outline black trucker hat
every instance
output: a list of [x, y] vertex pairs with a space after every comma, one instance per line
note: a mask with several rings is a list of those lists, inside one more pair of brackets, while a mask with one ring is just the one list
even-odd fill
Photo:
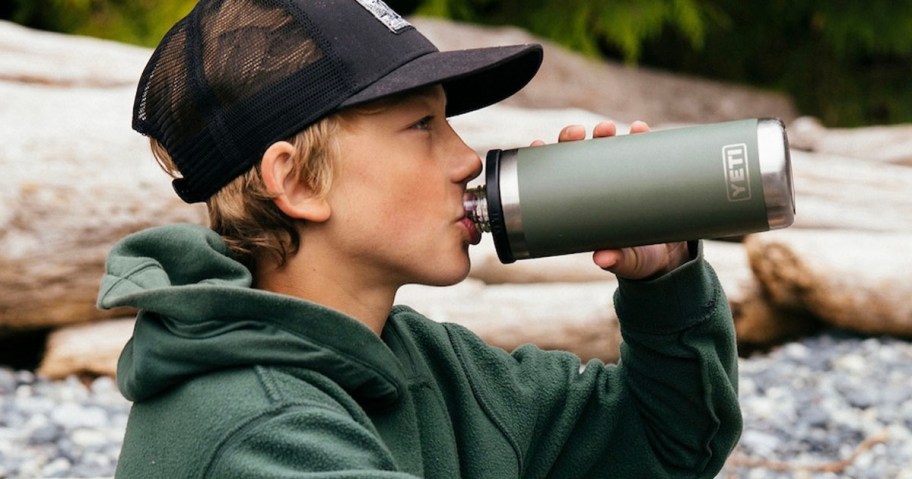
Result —
[[202, 0], [166, 34], [153, 53], [141, 77], [134, 104], [133, 129], [161, 142], [178, 167], [181, 177], [174, 180], [174, 189], [186, 203], [203, 201], [258, 162], [270, 144], [289, 137], [335, 110], [440, 82], [447, 93], [447, 116], [468, 112], [503, 100], [524, 87], [537, 71], [543, 58], [541, 45], [520, 45], [442, 52], [381, 0]]

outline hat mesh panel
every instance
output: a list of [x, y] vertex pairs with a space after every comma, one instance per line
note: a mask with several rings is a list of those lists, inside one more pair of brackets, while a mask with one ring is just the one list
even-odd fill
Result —
[[226, 0], [201, 5], [168, 33], [157, 50], [140, 82], [135, 114], [137, 130], [159, 140], [173, 158], [184, 179], [175, 180], [176, 191], [187, 201], [198, 201], [206, 198], [258, 161], [268, 144], [293, 134], [335, 105], [326, 105], [338, 97], [335, 65], [324, 60], [324, 52], [306, 30], [308, 19], [285, 4], [272, 0]]

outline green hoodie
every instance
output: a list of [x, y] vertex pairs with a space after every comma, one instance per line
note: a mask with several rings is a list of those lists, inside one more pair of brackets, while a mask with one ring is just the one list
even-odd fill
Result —
[[715, 477], [740, 435], [741, 422], [736, 389], [736, 360], [732, 321], [726, 300], [711, 268], [700, 258], [652, 282], [621, 281], [615, 299], [624, 338], [619, 366], [590, 362], [583, 369], [575, 355], [524, 346], [511, 353], [489, 346], [461, 326], [434, 322], [406, 307], [394, 306], [380, 338], [354, 319], [312, 303], [251, 288], [251, 272], [232, 258], [218, 234], [199, 226], [177, 225], [146, 230], [123, 239], [110, 253], [98, 301], [101, 308], [127, 306], [139, 308], [134, 334], [119, 359], [117, 381], [123, 393], [133, 404], [118, 465], [117, 477], [194, 478], [450, 478], [589, 477], [608, 478]]

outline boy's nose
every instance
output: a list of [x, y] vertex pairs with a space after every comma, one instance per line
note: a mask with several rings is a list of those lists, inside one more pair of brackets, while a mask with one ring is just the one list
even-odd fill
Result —
[[462, 183], [466, 183], [479, 176], [482, 170], [482, 164], [481, 160], [475, 151], [469, 147], [459, 138], [457, 149], [455, 147], [453, 163], [453, 178], [455, 182]]

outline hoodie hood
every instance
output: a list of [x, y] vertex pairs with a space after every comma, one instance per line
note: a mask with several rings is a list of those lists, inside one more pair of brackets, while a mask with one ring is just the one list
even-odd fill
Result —
[[392, 351], [369, 329], [354, 319], [333, 310], [296, 298], [253, 289], [251, 272], [232, 257], [222, 239], [210, 229], [195, 225], [171, 225], [151, 229], [128, 236], [114, 246], [108, 257], [98, 299], [98, 308], [132, 307], [139, 310], [133, 335], [120, 356], [116, 380], [124, 396], [131, 401], [141, 401], [196, 376], [217, 370], [257, 365], [298, 367], [318, 372], [334, 381], [365, 406], [383, 406], [396, 402], [405, 384], [404, 375]]

